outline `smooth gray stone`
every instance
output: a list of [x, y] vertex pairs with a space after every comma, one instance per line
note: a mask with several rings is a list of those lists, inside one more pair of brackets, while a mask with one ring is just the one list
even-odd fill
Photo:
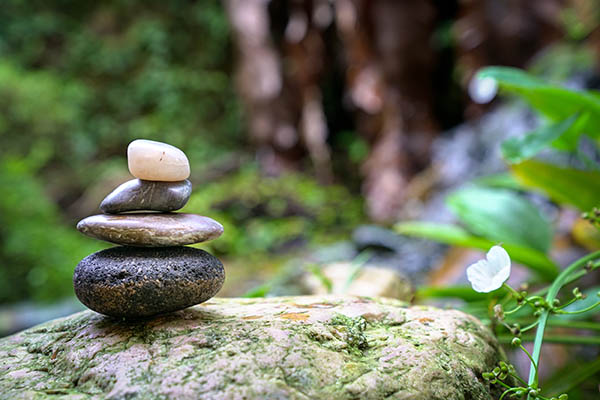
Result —
[[119, 186], [103, 199], [99, 207], [103, 212], [113, 214], [131, 211], [146, 210], [167, 212], [177, 210], [183, 207], [189, 199], [192, 191], [192, 185], [190, 181], [186, 180], [175, 182], [163, 182], [135, 179], [126, 182]]
[[223, 226], [213, 219], [203, 216], [193, 214], [177, 213], [140, 213], [136, 214], [101, 214], [88, 217], [80, 221], [77, 225], [77, 229], [84, 234], [98, 239], [118, 244], [147, 247], [159, 247], [178, 246], [198, 243], [218, 238], [223, 232]]
[[222, 287], [225, 277], [225, 272], [222, 264], [217, 258], [202, 250], [190, 247], [146, 248], [119, 246], [97, 252], [83, 259], [75, 269], [73, 280], [76, 295], [83, 304], [96, 312], [115, 317], [136, 318], [176, 311], [204, 302], [214, 296]]

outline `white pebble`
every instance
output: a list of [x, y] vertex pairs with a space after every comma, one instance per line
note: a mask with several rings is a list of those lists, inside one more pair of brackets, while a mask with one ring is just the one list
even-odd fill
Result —
[[181, 181], [187, 179], [190, 174], [190, 168], [188, 159], [184, 152], [174, 146], [161, 142], [139, 139], [130, 143], [127, 150], [128, 166], [130, 173], [138, 179], [154, 181]]

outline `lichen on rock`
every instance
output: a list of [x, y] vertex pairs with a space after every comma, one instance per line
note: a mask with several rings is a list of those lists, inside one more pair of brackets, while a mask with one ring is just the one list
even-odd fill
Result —
[[50, 322], [0, 340], [0, 399], [126, 399], [343, 399], [490, 400], [499, 397], [481, 377], [482, 372], [492, 369], [501, 358], [499, 347], [491, 332], [474, 318], [459, 311], [407, 305], [397, 300], [340, 296], [306, 296], [257, 299], [212, 299], [204, 304], [171, 314], [136, 322], [116, 320], [88, 311]]

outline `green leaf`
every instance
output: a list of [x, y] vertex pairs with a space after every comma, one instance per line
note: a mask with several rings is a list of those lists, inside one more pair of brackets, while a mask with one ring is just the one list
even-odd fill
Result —
[[533, 157], [540, 151], [546, 147], [552, 142], [560, 137], [568, 131], [581, 116], [576, 114], [560, 122], [543, 126], [523, 136], [511, 138], [503, 142], [501, 147], [503, 156], [509, 163], [517, 163]]
[[[497, 242], [473, 235], [463, 229], [456, 226], [443, 224], [422, 222], [404, 222], [396, 225], [394, 228], [398, 233], [410, 236], [424, 238], [451, 245], [481, 249], [485, 251], [489, 250]], [[512, 259], [526, 266], [530, 269], [546, 279], [552, 279], [558, 275], [558, 266], [544, 254], [536, 250], [518, 245], [509, 243], [503, 243], [502, 245], [509, 254]]]
[[512, 174], [508, 172], [503, 172], [505, 173], [501, 173], [484, 176], [476, 179], [473, 182], [478, 185], [500, 188], [510, 189], [518, 191], [523, 191], [524, 187], [518, 182]]
[[505, 242], [531, 248], [546, 253], [549, 249], [553, 235], [550, 223], [544, 218], [536, 207], [527, 200], [513, 191], [480, 187], [471, 187], [457, 190], [446, 199], [447, 204], [471, 232], [496, 242]]
[[565, 168], [535, 160], [529, 160], [527, 161], [513, 165], [511, 168], [516, 178], [525, 186], [542, 192], [558, 203], [563, 204], [570, 204], [582, 211], [587, 211], [595, 207], [600, 205], [600, 172], [594, 171], [583, 171], [570, 168]]
[[600, 135], [600, 100], [597, 94], [592, 91], [582, 92], [570, 90], [562, 87], [549, 84], [518, 69], [506, 67], [489, 67], [478, 71], [478, 78], [485, 78], [490, 77], [496, 80], [502, 90], [518, 95], [527, 101], [530, 105], [553, 122], [563, 121], [577, 113], [588, 114], [584, 121], [577, 128], [565, 134], [563, 138], [554, 142], [553, 146], [565, 150], [572, 150], [576, 148], [578, 136], [584, 132], [597, 139]]
[[325, 276], [320, 266], [316, 264], [311, 264], [307, 268], [312, 275], [326, 288], [328, 293], [332, 293], [333, 283], [327, 276]]
[[600, 372], [600, 358], [596, 358], [586, 362], [581, 361], [569, 363], [563, 368], [555, 372], [553, 376], [545, 381], [544, 384], [545, 393], [549, 393], [558, 396], [559, 394], [569, 392], [573, 389], [578, 387], [592, 377]]
[[271, 285], [268, 283], [266, 283], [251, 289], [242, 295], [241, 297], [248, 298], [255, 298], [266, 297], [269, 293], [271, 289]]
[[362, 268], [365, 264], [373, 255], [372, 251], [368, 250], [364, 250], [354, 258], [351, 263], [351, 270], [349, 275], [343, 287], [343, 292], [346, 292], [349, 288], [354, 280], [358, 277], [360, 272]]
[[453, 286], [421, 286], [416, 289], [415, 297], [419, 299], [430, 298], [457, 298], [469, 302], [487, 300], [491, 297], [498, 296], [502, 296], [506, 291], [506, 289], [502, 287], [496, 291], [492, 292], [494, 294], [475, 292], [472, 287], [468, 285], [457, 285]]

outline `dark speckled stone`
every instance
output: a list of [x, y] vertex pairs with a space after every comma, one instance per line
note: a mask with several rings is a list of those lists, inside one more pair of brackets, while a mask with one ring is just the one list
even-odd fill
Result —
[[225, 277], [223, 265], [217, 258], [202, 250], [188, 247], [146, 248], [120, 246], [97, 252], [83, 259], [76, 267], [73, 280], [76, 295], [82, 303], [96, 312], [115, 317], [136, 318], [176, 311], [204, 302], [214, 296], [222, 287]]
[[186, 204], [190, 197], [192, 189], [191, 181], [187, 180], [176, 182], [163, 182], [136, 179], [125, 182], [107, 195], [100, 205], [100, 209], [106, 213], [113, 214], [125, 212], [142, 210], [161, 211], [165, 212], [178, 210]]

